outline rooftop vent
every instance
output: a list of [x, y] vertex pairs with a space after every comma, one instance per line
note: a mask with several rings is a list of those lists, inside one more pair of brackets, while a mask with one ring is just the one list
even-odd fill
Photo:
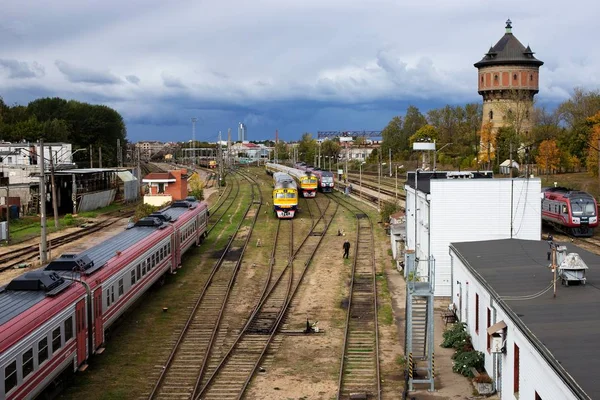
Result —
[[183, 200], [184, 201], [176, 201], [171, 204], [171, 207], [174, 208], [189, 208], [191, 204], [187, 201]]
[[55, 272], [43, 271], [31, 271], [14, 279], [7, 285], [6, 290], [25, 291], [43, 291], [47, 296], [52, 296], [57, 294], [68, 287], [72, 282], [64, 279]]
[[164, 222], [168, 222], [172, 220], [172, 217], [169, 215], [163, 214], [159, 212], [154, 212], [149, 215], [149, 217], [156, 218], [157, 218]]
[[53, 261], [45, 267], [44, 271], [65, 271], [86, 272], [90, 272], [94, 266], [94, 262], [90, 258], [88, 255], [70, 254], [62, 254], [60, 257]]
[[163, 223], [161, 219], [154, 217], [145, 217], [136, 222], [135, 225], [137, 227], [158, 227], [162, 225]]

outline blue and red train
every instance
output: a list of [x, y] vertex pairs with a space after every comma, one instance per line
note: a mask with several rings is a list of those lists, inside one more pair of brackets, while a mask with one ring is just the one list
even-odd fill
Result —
[[188, 198], [140, 220], [121, 233], [79, 254], [64, 254], [41, 269], [23, 274], [0, 289], [0, 399], [28, 399], [37, 396], [65, 373], [84, 368], [89, 358], [104, 347], [105, 331], [145, 292], [155, 283], [181, 267], [182, 256], [191, 246], [200, 244], [206, 234], [209, 214], [207, 204]]
[[325, 193], [329, 192], [333, 192], [334, 188], [334, 174], [329, 171], [324, 171], [313, 167], [301, 162], [294, 165], [295, 168], [307, 172], [309, 172], [316, 176], [318, 180], [318, 187], [321, 191]]

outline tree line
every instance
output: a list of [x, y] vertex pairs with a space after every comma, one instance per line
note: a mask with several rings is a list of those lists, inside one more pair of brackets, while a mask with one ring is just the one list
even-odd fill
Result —
[[[16, 104], [11, 106], [7, 105], [0, 96], [0, 140], [10, 142], [35, 142], [42, 139], [46, 142], [66, 142], [72, 144], [73, 149], [93, 147], [96, 153], [98, 148], [102, 148], [102, 155], [103, 165], [110, 166], [117, 166], [117, 138], [121, 141], [122, 150], [126, 147], [126, 127], [122, 117], [118, 112], [107, 106], [90, 104], [83, 102], [58, 98], [42, 98], [32, 101], [26, 106]], [[89, 156], [80, 152], [73, 157], [77, 160], [87, 160]]]

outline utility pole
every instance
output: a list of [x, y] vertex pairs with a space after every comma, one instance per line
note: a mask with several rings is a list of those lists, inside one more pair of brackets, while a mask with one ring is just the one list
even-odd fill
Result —
[[277, 163], [278, 163], [278, 130], [276, 130], [275, 135], [275, 147], [274, 158], [275, 156], [274, 162]]
[[117, 166], [122, 168], [123, 164], [122, 150], [121, 148], [120, 139], [117, 139]]
[[231, 157], [231, 128], [228, 128], [228, 136], [227, 155], [227, 163], [228, 167], [231, 167], [232, 162]]
[[221, 182], [223, 175], [223, 160], [222, 156], [221, 137], [221, 132], [219, 132], [218, 139], [218, 148], [217, 146], [218, 152], [218, 167], [219, 171], [218, 182], [218, 189], [220, 195], [221, 187]]
[[[196, 166], [196, 148], [195, 129], [195, 125], [197, 121], [197, 119], [198, 118], [194, 117], [192, 119], [191, 117], [192, 127], [192, 138], [193, 152], [192, 157], [193, 155], [193, 165]], [[219, 140], [220, 142], [220, 138], [219, 136]]]
[[101, 147], [100, 145], [98, 150], [99, 154], [99, 168], [102, 168], [102, 152]]
[[392, 176], [392, 152], [390, 147], [389, 149], [389, 173], [390, 179]]
[[512, 180], [513, 177], [513, 167], [512, 162], [513, 164], [512, 150], [513, 152], [512, 139], [509, 144], [509, 167], [510, 175], [509, 175]]
[[40, 195], [40, 223], [41, 227], [40, 248], [40, 260], [41, 264], [45, 264], [47, 261], [47, 251], [46, 228], [46, 205], [45, 182], [44, 151], [43, 139], [40, 139], [40, 154], [41, 156], [39, 160], [40, 162], [40, 185], [39, 189]]
[[321, 166], [321, 142], [318, 142], [318, 159], [317, 168], [320, 168]]
[[94, 146], [90, 145], [90, 168], [93, 168], [93, 147]]
[[51, 191], [53, 208], [54, 220], [55, 228], [59, 229], [59, 220], [57, 203], [56, 188], [55, 183], [53, 154], [52, 153], [52, 148], [50, 145], [49, 150], [50, 161], [51, 183]]
[[556, 280], [557, 282], [556, 273], [557, 268], [556, 261], [556, 244], [552, 241], [550, 245], [551, 246], [552, 256], [552, 262], [551, 267], [553, 274], [553, 290], [554, 292], [553, 297], [556, 298]]
[[346, 149], [345, 164], [345, 178], [344, 180], [346, 184], [348, 181], [348, 162], [349, 152], [348, 147], [348, 143], [346, 140], [345, 145]]

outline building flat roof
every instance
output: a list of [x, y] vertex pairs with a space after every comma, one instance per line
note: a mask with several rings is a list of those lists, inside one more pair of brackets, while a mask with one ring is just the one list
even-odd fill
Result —
[[451, 247], [471, 272], [485, 287], [511, 317], [520, 329], [538, 349], [542, 355], [580, 398], [600, 398], [600, 380], [596, 377], [600, 367], [600, 347], [595, 343], [600, 335], [600, 256], [596, 255], [569, 243], [565, 244], [567, 248], [567, 253], [578, 253], [589, 267], [586, 272], [587, 284], [564, 287], [557, 281], [557, 295], [554, 299], [552, 288], [541, 296], [528, 300], [514, 300], [502, 299], [508, 296], [527, 296], [539, 293], [550, 285], [553, 278], [547, 257], [550, 247], [547, 241], [534, 241], [511, 239], [486, 241], [451, 243]]

